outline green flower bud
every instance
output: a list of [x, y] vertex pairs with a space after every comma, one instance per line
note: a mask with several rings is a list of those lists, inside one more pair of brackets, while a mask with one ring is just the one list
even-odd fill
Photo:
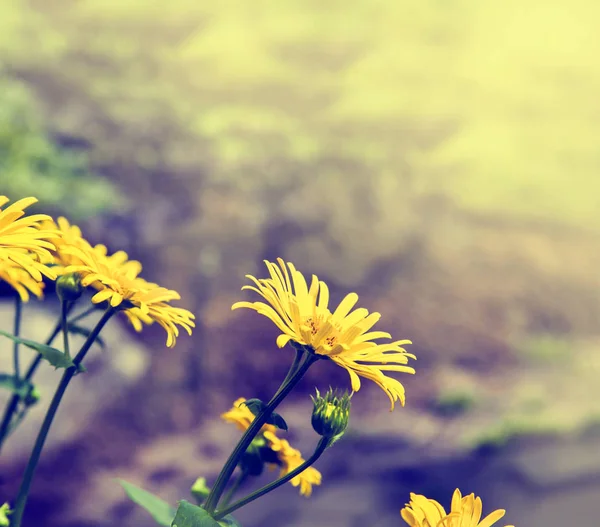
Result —
[[10, 523], [7, 516], [12, 513], [11, 512], [11, 511], [8, 503], [4, 503], [0, 508], [0, 527], [7, 527], [11, 524]]
[[210, 487], [209, 489], [206, 483], [206, 478], [200, 476], [191, 487], [190, 492], [199, 506], [204, 503], [210, 492]]
[[31, 389], [23, 400], [23, 403], [28, 407], [33, 405], [37, 403], [41, 397], [41, 395], [37, 387], [33, 386], [32, 387]]
[[71, 302], [77, 300], [81, 295], [83, 291], [83, 287], [80, 281], [80, 276], [76, 273], [69, 274], [60, 276], [56, 281], [56, 288], [57, 294], [61, 301], [67, 301]]
[[311, 420], [313, 428], [317, 433], [325, 438], [330, 439], [329, 446], [331, 445], [342, 437], [348, 425], [350, 412], [350, 402], [351, 396], [346, 392], [342, 395], [336, 390], [335, 392], [330, 388], [323, 398], [317, 389], [316, 399], [311, 396], [314, 406]]

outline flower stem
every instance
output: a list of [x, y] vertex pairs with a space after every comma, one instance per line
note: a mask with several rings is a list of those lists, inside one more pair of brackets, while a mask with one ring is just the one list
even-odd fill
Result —
[[288, 380], [284, 383], [265, 407], [262, 412], [257, 415], [243, 435], [226, 462], [210, 492], [205, 503], [204, 508], [209, 514], [213, 513], [228, 481], [242, 456], [254, 438], [271, 415], [274, 410], [299, 381], [309, 368], [319, 358], [312, 354], [308, 354], [300, 365]]
[[69, 347], [69, 340], [68, 323], [67, 319], [69, 302], [62, 300], [61, 303], [61, 327], [63, 335], [63, 351], [67, 357], [71, 358]]
[[213, 516], [217, 522], [225, 516], [247, 504], [257, 499], [271, 491], [286, 483], [311, 466], [322, 454], [327, 448], [329, 441], [327, 438], [322, 437], [319, 442], [314, 452], [311, 457], [295, 469], [281, 478], [259, 489], [242, 499], [236, 502], [232, 505], [221, 510], [217, 510]]
[[11, 527], [20, 527], [32, 480], [46, 439], [51, 425], [63, 396], [71, 379], [78, 370], [80, 364], [91, 347], [96, 338], [104, 326], [115, 312], [111, 307], [105, 312], [100, 320], [90, 334], [73, 360], [73, 365], [66, 369], [62, 377], [48, 409], [38, 435], [24, 474], [15, 503], [14, 510], [11, 520]]
[[241, 471], [231, 486], [228, 490], [224, 495], [222, 501], [225, 508], [230, 502], [232, 498], [235, 493], [239, 488], [246, 480], [249, 474], [245, 471]]
[[[22, 309], [22, 299], [18, 293], [15, 298], [15, 307], [14, 326], [13, 335], [17, 337], [19, 336], [20, 332]], [[15, 380], [18, 381], [20, 378], [19, 349], [19, 343], [16, 341], [14, 341], [13, 350], [13, 359]]]
[[[7, 437], [12, 430], [11, 425], [13, 416], [17, 409], [20, 398], [18, 394], [13, 394], [10, 399], [5, 409], [0, 426], [0, 451]], [[38, 353], [31, 363], [24, 376], [24, 381], [30, 381], [42, 360], [42, 355]], [[61, 331], [62, 326], [62, 322], [60, 319], [45, 343], [47, 345], [51, 345], [51, 344]], [[70, 321], [72, 323], [86, 316], [92, 312], [91, 310], [87, 310]], [[68, 309], [71, 310], [74, 304], [71, 304]]]

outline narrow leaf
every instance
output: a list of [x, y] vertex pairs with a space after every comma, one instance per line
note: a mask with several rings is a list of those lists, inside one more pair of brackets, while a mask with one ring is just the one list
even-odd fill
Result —
[[[258, 398], [251, 398], [240, 404], [247, 406], [250, 411], [256, 416], [262, 412], [268, 405]], [[288, 427], [286, 422], [282, 416], [273, 411], [265, 423], [275, 426], [280, 429], [287, 431]]]
[[172, 520], [176, 513], [176, 509], [160, 498], [134, 485], [123, 480], [118, 480], [123, 487], [126, 493], [131, 500], [146, 510], [153, 517], [157, 524], [163, 527], [171, 527]]
[[36, 351], [56, 369], [63, 368], [67, 368], [74, 365], [72, 359], [59, 350], [50, 346], [36, 342], [31, 340], [18, 337], [4, 331], [0, 330], [0, 334], [10, 339], [15, 342], [17, 342]]

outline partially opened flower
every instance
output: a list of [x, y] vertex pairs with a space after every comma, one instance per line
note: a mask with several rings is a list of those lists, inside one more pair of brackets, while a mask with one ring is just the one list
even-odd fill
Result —
[[[401, 516], [410, 527], [490, 527], [504, 517], [505, 510], [499, 509], [491, 513], [481, 520], [482, 510], [482, 501], [472, 493], [468, 496], [462, 497], [460, 490], [456, 489], [453, 495], [450, 513], [446, 513], [443, 507], [436, 501], [411, 492], [410, 501], [401, 511]], [[504, 527], [514, 527], [512, 524]]]
[[351, 312], [359, 299], [356, 293], [349, 293], [332, 313], [329, 309], [329, 291], [326, 284], [313, 275], [309, 288], [303, 275], [290, 263], [285, 264], [279, 257], [279, 266], [265, 260], [271, 278], [257, 279], [250, 275], [246, 275], [255, 285], [241, 288], [255, 291], [268, 302], [236, 302], [231, 309], [244, 308], [252, 309], [272, 320], [282, 333], [276, 341], [280, 348], [291, 342], [307, 347], [316, 354], [328, 358], [349, 372], [353, 391], [358, 391], [361, 386], [360, 376], [369, 379], [380, 386], [388, 396], [393, 410], [395, 401], [399, 400], [401, 404], [405, 404], [405, 393], [403, 385], [399, 381], [383, 374], [388, 371], [415, 373], [414, 369], [406, 365], [409, 358], [416, 359], [414, 355], [406, 352], [402, 346], [411, 343], [408, 339], [382, 344], [374, 343], [374, 339], [391, 338], [389, 333], [381, 331], [369, 331], [381, 317], [376, 311], [370, 314], [365, 308], [358, 308]]
[[92, 287], [98, 291], [92, 298], [93, 303], [109, 302], [111, 306], [123, 310], [137, 331], [141, 330], [143, 324], [158, 323], [167, 331], [167, 346], [171, 347], [175, 345], [179, 330], [178, 326], [183, 327], [190, 335], [194, 326], [194, 315], [187, 310], [171, 306], [168, 302], [180, 298], [178, 293], [149, 282], [138, 276], [142, 268], [138, 261], [128, 259], [127, 253], [120, 251], [108, 256], [106, 246], [98, 245], [92, 248], [69, 246], [61, 248], [62, 252], [73, 257], [78, 263], [66, 266], [63, 273], [77, 273], [80, 277], [82, 287]]
[[[5, 208], [0, 210], [0, 262], [9, 262], [24, 269], [37, 282], [42, 282], [42, 275], [52, 279], [56, 279], [56, 274], [47, 264], [53, 263], [54, 258], [51, 252], [56, 248], [51, 241], [58, 236], [56, 231], [42, 227], [41, 222], [52, 219], [48, 215], [40, 214], [25, 216], [25, 209], [39, 200], [29, 197], [17, 201]], [[5, 196], [0, 196], [0, 207], [4, 206], [10, 199]]]
[[[291, 447], [287, 441], [278, 437], [276, 427], [269, 424], [263, 424], [258, 436], [265, 439], [266, 448], [273, 453], [268, 457], [276, 459], [276, 463], [265, 463], [270, 469], [280, 466], [280, 477], [284, 476], [305, 462], [300, 451]], [[241, 431], [247, 430], [255, 417], [251, 410], [245, 404], [246, 398], [238, 398], [230, 410], [222, 414], [221, 418], [228, 422], [235, 424]], [[312, 486], [321, 484], [321, 473], [312, 467], [309, 467], [289, 481], [295, 487], [299, 486], [301, 495], [308, 497], [312, 494]]]

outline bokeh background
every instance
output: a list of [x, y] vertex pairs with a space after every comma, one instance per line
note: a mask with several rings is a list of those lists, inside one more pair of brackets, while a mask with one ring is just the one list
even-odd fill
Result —
[[[382, 312], [381, 328], [415, 343], [417, 375], [403, 377], [408, 405], [389, 414], [386, 395], [368, 382], [355, 397], [350, 432], [315, 465], [323, 472], [323, 484], [308, 501], [289, 485], [236, 513], [243, 526], [363, 526], [404, 525], [398, 513], [411, 492], [424, 493], [448, 506], [454, 487], [483, 496], [484, 512], [506, 507], [506, 523], [529, 527], [597, 524], [600, 511], [600, 208], [600, 45], [597, 32], [600, 8], [593, 0], [508, 0], [501, 2], [414, 0], [308, 0], [199, 2], [195, 0], [0, 0], [0, 192], [14, 199], [35, 194], [40, 200], [37, 211], [64, 215], [81, 226], [87, 238], [143, 261], [145, 278], [181, 292], [183, 306], [197, 314], [196, 332], [168, 350], [160, 328], [148, 328], [139, 336], [121, 319], [105, 331], [109, 349], [89, 357], [88, 374], [75, 379], [53, 428], [32, 491], [26, 524], [32, 527], [150, 527], [153, 519], [128, 502], [115, 478], [121, 477], [176, 503], [199, 475], [214, 477], [239, 434], [217, 417], [239, 396], [269, 398], [292, 360], [292, 352], [275, 348], [276, 328], [252, 312], [229, 311], [232, 302], [252, 296], [240, 290], [245, 274], [266, 275], [261, 259], [281, 256], [328, 282], [337, 302], [349, 291], [359, 292], [362, 306]], [[0, 501], [13, 498], [39, 423], [59, 375], [48, 366], [37, 378], [45, 399], [8, 443], [0, 463]], [[280, 410], [290, 424], [292, 441], [308, 456], [316, 440], [309, 423], [312, 387], [350, 386], [344, 370], [320, 363]], [[43, 340], [55, 319], [51, 294], [47, 302], [27, 304], [25, 335]], [[2, 302], [2, 329], [12, 328], [12, 305], [7, 290]], [[4, 353], [0, 369], [10, 369], [9, 353]]]

